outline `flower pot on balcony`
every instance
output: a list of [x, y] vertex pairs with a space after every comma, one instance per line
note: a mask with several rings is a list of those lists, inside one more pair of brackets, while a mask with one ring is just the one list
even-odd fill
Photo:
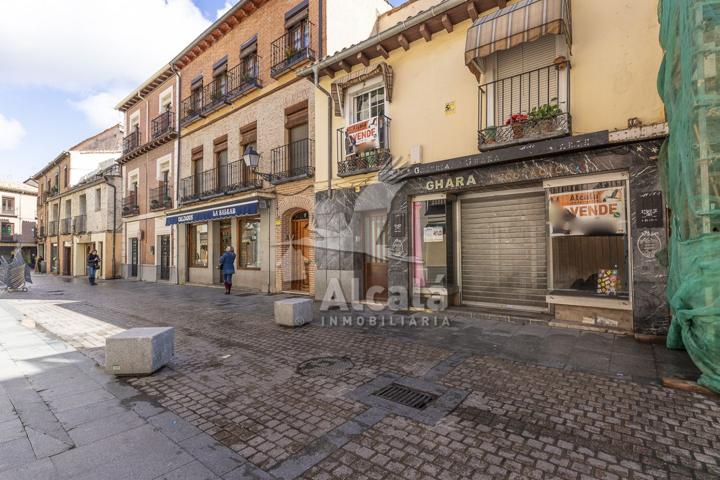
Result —
[[524, 135], [524, 123], [522, 122], [516, 122], [512, 124], [513, 139], [517, 139], [522, 138]]

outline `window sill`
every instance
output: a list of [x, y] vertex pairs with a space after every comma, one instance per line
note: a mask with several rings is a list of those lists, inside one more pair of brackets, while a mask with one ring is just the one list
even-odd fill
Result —
[[577, 294], [569, 294], [552, 294], [546, 295], [546, 303], [551, 304], [566, 305], [586, 307], [604, 308], [622, 310], [632, 310], [632, 304], [629, 298], [617, 297], [601, 297], [596, 295], [579, 293]]

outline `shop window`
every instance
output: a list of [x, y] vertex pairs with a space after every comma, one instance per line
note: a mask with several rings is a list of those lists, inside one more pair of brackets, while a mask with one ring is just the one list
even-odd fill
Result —
[[416, 200], [412, 204], [413, 246], [414, 265], [412, 269], [413, 287], [421, 289], [431, 287], [446, 287], [453, 284], [453, 254], [452, 221], [453, 203], [443, 198], [428, 200]]
[[550, 234], [552, 249], [552, 290], [557, 293], [611, 296], [627, 298], [629, 290], [626, 199], [626, 182], [621, 180], [553, 187], [548, 189]]
[[208, 224], [197, 224], [189, 226], [189, 263], [191, 267], [208, 267]]
[[244, 219], [240, 220], [240, 241], [239, 264], [240, 268], [260, 269], [260, 251], [259, 247], [260, 231], [260, 218], [252, 218], [250, 219]]

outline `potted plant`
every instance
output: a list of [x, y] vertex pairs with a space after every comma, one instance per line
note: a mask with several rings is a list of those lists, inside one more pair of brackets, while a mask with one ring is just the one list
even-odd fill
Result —
[[554, 128], [554, 119], [563, 112], [557, 104], [545, 104], [538, 107], [534, 107], [529, 114], [529, 119], [535, 123], [541, 133], [546, 133], [552, 131]]
[[528, 119], [528, 115], [520, 113], [516, 113], [518, 114], [513, 114], [506, 120], [505, 125], [510, 125], [512, 129], [513, 133], [513, 138], [517, 139], [524, 137], [524, 124]]
[[290, 46], [286, 47], [285, 52], [286, 59], [290, 59], [291, 58], [298, 53], [299, 49], [293, 46]]
[[483, 143], [488, 144], [492, 144], [496, 143], [497, 127], [493, 126], [486, 128], [483, 132]]

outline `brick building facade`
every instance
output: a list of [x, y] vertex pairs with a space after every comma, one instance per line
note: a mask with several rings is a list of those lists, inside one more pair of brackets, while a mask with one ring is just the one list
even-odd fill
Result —
[[[314, 85], [294, 74], [296, 69], [321, 57], [330, 49], [337, 49], [371, 31], [378, 12], [389, 8], [385, 1], [362, 2], [342, 2], [278, 0], [272, 1], [239, 2], [172, 60], [180, 79], [179, 125], [180, 129], [178, 207], [168, 213], [166, 225], [178, 225], [178, 278], [180, 282], [210, 284], [222, 282], [216, 261], [228, 245], [237, 253], [235, 285], [266, 291], [292, 291], [314, 294], [315, 262], [313, 230], [314, 214], [314, 175], [317, 152], [314, 147]], [[338, 14], [340, 9], [357, 13], [357, 28], [348, 33], [348, 23], [341, 24]], [[250, 151], [260, 154], [259, 162], [253, 169], [242, 157]]]
[[177, 189], [177, 151], [178, 147], [177, 104], [178, 78], [169, 66], [165, 66], [117, 105], [117, 109], [124, 113], [126, 129], [123, 145], [123, 156], [117, 161], [122, 167], [122, 217], [123, 223], [122, 246], [123, 278], [151, 281], [177, 282], [176, 261], [176, 229], [165, 224], [165, 211], [174, 208]]

